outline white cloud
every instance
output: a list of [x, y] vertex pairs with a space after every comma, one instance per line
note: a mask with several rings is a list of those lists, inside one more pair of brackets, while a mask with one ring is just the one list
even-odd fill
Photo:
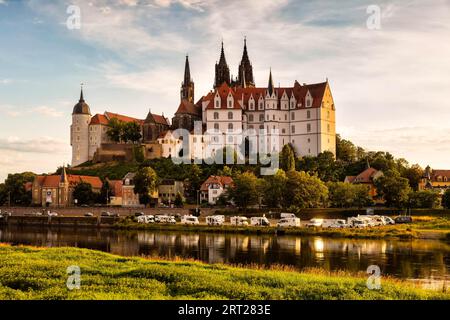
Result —
[[63, 116], [63, 112], [51, 107], [45, 105], [29, 108], [19, 106], [5, 105], [0, 105], [0, 112], [5, 114], [11, 117], [18, 117], [31, 116], [40, 115], [54, 118], [58, 118]]

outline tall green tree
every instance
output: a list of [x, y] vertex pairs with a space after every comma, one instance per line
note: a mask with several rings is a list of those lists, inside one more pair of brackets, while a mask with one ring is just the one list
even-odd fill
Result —
[[8, 175], [3, 185], [0, 189], [0, 204], [9, 204], [10, 201], [11, 206], [27, 206], [31, 203], [32, 197], [31, 191], [26, 191], [25, 184], [29, 182], [33, 182], [36, 175], [31, 172], [24, 172], [22, 173], [8, 174]]
[[107, 135], [112, 141], [117, 143], [121, 142], [124, 132], [125, 123], [121, 121], [116, 118], [113, 118], [109, 120], [108, 124]]
[[377, 190], [378, 195], [384, 198], [388, 207], [392, 207], [400, 209], [404, 208], [408, 206], [409, 199], [409, 195], [412, 190], [409, 184], [408, 179], [401, 177], [399, 173], [393, 170], [384, 171], [384, 175], [375, 180], [374, 183]]
[[150, 167], [144, 167], [139, 169], [134, 178], [134, 192], [139, 195], [140, 202], [146, 206], [151, 203], [152, 197], [151, 199], [151, 194], [155, 192], [158, 185], [158, 177], [154, 169]]
[[252, 205], [257, 204], [260, 196], [259, 192], [258, 183], [258, 178], [251, 172], [244, 172], [236, 175], [233, 181], [233, 187], [229, 191], [229, 197], [233, 200], [235, 204], [241, 208], [245, 209]]
[[113, 191], [109, 182], [106, 178], [105, 180], [104, 178], [101, 190], [98, 198], [98, 202], [102, 204], [107, 204], [111, 201], [108, 200], [112, 197], [110, 196], [114, 196]]
[[275, 175], [271, 175], [265, 176], [263, 180], [264, 194], [263, 202], [267, 205], [272, 208], [283, 207], [283, 201], [284, 193], [286, 189], [287, 177], [285, 171], [279, 168]]
[[290, 171], [286, 173], [287, 179], [286, 188], [284, 196], [286, 207], [293, 206], [300, 208], [308, 208], [323, 207], [327, 206], [328, 198], [328, 190], [326, 186], [318, 177], [309, 175], [309, 174], [303, 171]]
[[141, 132], [141, 128], [139, 124], [133, 121], [123, 124], [123, 126], [121, 136], [121, 140], [125, 142], [128, 142], [137, 143], [141, 140], [142, 136]]
[[280, 154], [280, 168], [285, 171], [288, 171], [295, 170], [295, 153], [292, 145], [291, 144], [288, 144], [284, 145]]
[[417, 164], [416, 164], [409, 167], [407, 167], [402, 170], [401, 175], [405, 178], [407, 178], [412, 189], [416, 191], [418, 190], [419, 184], [424, 175], [424, 170]]
[[91, 204], [93, 204], [98, 196], [93, 192], [91, 184], [82, 182], [76, 185], [72, 194], [73, 199], [76, 200], [78, 205]]
[[415, 191], [410, 193], [409, 198], [409, 203], [412, 209], [413, 208], [420, 208], [431, 209], [439, 207], [441, 202], [441, 196], [438, 191], [430, 190], [424, 190], [420, 191]]
[[331, 207], [340, 208], [356, 207], [361, 208], [370, 205], [372, 201], [369, 196], [369, 186], [362, 184], [355, 184], [340, 182], [328, 182], [327, 185], [329, 192], [329, 203]]
[[450, 188], [446, 190], [442, 197], [442, 206], [447, 209], [450, 209]]

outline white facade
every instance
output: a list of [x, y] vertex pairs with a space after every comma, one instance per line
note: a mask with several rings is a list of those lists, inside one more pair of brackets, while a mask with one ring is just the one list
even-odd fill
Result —
[[72, 114], [72, 124], [70, 128], [71, 134], [72, 158], [72, 166], [76, 166], [85, 162], [89, 160], [89, 125], [91, 117], [89, 114]]

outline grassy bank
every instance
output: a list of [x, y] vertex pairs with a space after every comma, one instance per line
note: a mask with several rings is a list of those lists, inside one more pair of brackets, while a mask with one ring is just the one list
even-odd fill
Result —
[[[225, 225], [223, 226], [209, 226], [205, 225], [187, 226], [179, 224], [173, 225], [149, 224], [140, 224], [129, 221], [125, 221], [115, 225], [116, 228], [128, 230], [146, 230], [169, 231], [204, 232], [215, 233], [229, 233], [252, 234], [275, 234], [277, 231], [280, 234], [304, 236], [315, 236], [339, 238], [372, 239], [383, 239], [387, 238], [400, 239], [407, 239], [428, 238], [430, 233], [423, 233], [418, 230], [424, 229], [423, 224], [398, 225], [359, 229], [348, 228], [342, 229], [306, 228], [288, 228], [278, 231], [276, 227], [242, 227]], [[444, 230], [439, 233], [439, 238], [445, 238], [448, 232]], [[432, 232], [432, 229], [427, 230]]]
[[[0, 299], [450, 299], [450, 294], [420, 289], [411, 284], [390, 279], [382, 279], [382, 290], [369, 290], [366, 285], [366, 277], [339, 273], [329, 274], [323, 271], [300, 273], [285, 269], [276, 269], [268, 270], [232, 267], [220, 265], [210, 265], [193, 261], [167, 261], [156, 259], [126, 258], [91, 250], [72, 248], [40, 248], [0, 246]], [[66, 267], [77, 264], [81, 270], [81, 289], [69, 291], [66, 286], [67, 276]]]

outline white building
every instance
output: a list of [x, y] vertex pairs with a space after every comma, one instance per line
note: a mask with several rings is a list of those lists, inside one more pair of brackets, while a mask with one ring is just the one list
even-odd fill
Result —
[[232, 186], [233, 182], [233, 178], [226, 176], [211, 176], [201, 185], [200, 192], [201, 190], [200, 197], [201, 202], [207, 201], [209, 204], [214, 205], [222, 194], [228, 190]]

